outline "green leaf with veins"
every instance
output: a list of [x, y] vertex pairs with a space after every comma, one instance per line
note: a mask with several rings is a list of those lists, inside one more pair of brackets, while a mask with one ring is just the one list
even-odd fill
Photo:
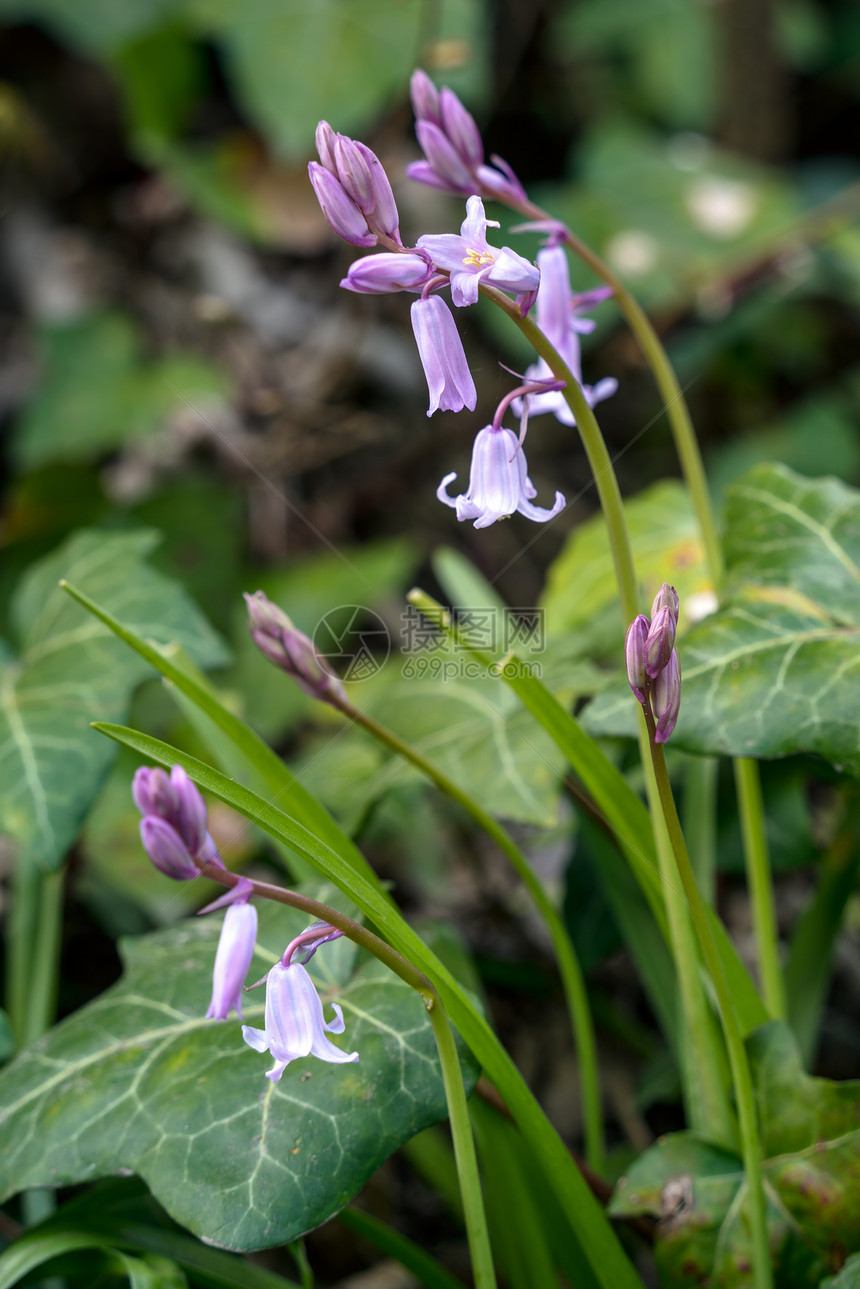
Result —
[[[754, 468], [727, 491], [725, 544], [727, 571], [724, 606], [688, 631], [680, 649], [683, 702], [672, 744], [697, 753], [768, 757], [811, 751], [855, 773], [860, 769], [860, 493], [834, 479], [808, 480], [779, 465], [765, 465]], [[588, 709], [583, 723], [594, 734], [634, 735], [636, 706], [625, 684], [600, 695]]]
[[[768, 1221], [776, 1289], [816, 1286], [826, 1271], [860, 1246], [860, 1081], [838, 1083], [805, 1075], [789, 1028], [775, 1021], [755, 1031], [747, 1042], [761, 1125]], [[616, 1216], [652, 1216], [658, 1219], [655, 1249], [662, 1279], [674, 1289], [694, 1289], [708, 1279], [726, 1289], [745, 1289], [753, 1284], [746, 1187], [740, 1158], [684, 1132], [664, 1136], [641, 1156], [617, 1186], [609, 1211]]]
[[[419, 995], [345, 938], [323, 947], [309, 963], [329, 1017], [333, 999], [342, 1005], [346, 1028], [337, 1045], [360, 1052], [358, 1063], [338, 1066], [309, 1057], [292, 1062], [277, 1085], [264, 1078], [273, 1061], [246, 1046], [236, 1014], [223, 1023], [205, 1020], [221, 917], [194, 920], [121, 944], [126, 973], [119, 983], [22, 1052], [0, 1075], [0, 1193], [5, 1196], [32, 1186], [61, 1186], [131, 1169], [143, 1178], [170, 1215], [208, 1243], [241, 1251], [290, 1242], [336, 1213], [398, 1146], [422, 1129], [446, 1117], [446, 1102], [430, 1023]], [[260, 910], [260, 934], [249, 980], [263, 975], [307, 921], [305, 914], [266, 902]], [[263, 988], [244, 998], [245, 1022], [262, 1027]], [[333, 888], [316, 886], [308, 892], [346, 911], [349, 905]], [[464, 1056], [464, 1075], [471, 1089], [479, 1073], [472, 1059]]]
[[202, 668], [226, 663], [227, 649], [182, 589], [142, 562], [158, 543], [158, 534], [144, 530], [121, 534], [93, 530], [79, 532], [30, 569], [15, 591], [10, 614], [18, 648], [17, 659], [0, 661], [0, 831], [13, 839], [21, 859], [49, 871], [57, 867], [76, 836], [116, 752], [88, 727], [92, 720], [121, 718], [136, 685], [148, 674], [149, 668], [58, 587], [61, 576], [73, 581], [159, 645], [182, 644]]

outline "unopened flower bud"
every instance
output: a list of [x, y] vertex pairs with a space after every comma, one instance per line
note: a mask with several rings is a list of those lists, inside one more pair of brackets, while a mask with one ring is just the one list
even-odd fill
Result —
[[[416, 135], [432, 172], [437, 177], [438, 185], [456, 193], [467, 195], [474, 191], [475, 185], [471, 170], [447, 137], [442, 128], [431, 121], [420, 121], [416, 122]], [[420, 178], [412, 163], [407, 171], [412, 178]]]
[[647, 616], [639, 614], [628, 627], [625, 638], [625, 657], [628, 680], [632, 691], [640, 703], [645, 703], [648, 678], [645, 662], [645, 642], [648, 636], [649, 624]]
[[336, 175], [336, 167], [334, 157], [334, 148], [338, 135], [326, 121], [320, 121], [315, 132], [315, 143], [320, 160], [324, 168]]
[[376, 245], [378, 240], [376, 234], [370, 231], [365, 216], [344, 189], [335, 175], [322, 165], [312, 161], [308, 166], [310, 179], [325, 219], [336, 234], [349, 243], [357, 246], [368, 247]]
[[455, 150], [469, 168], [473, 170], [484, 162], [483, 146], [480, 133], [474, 119], [453, 91], [446, 87], [441, 90], [439, 98], [442, 128]]
[[666, 743], [675, 728], [679, 713], [681, 690], [677, 651], [673, 649], [668, 663], [655, 679], [652, 690], [652, 709], [656, 724], [655, 743]]
[[309, 637], [295, 627], [288, 615], [270, 601], [261, 590], [244, 596], [248, 608], [250, 632], [255, 644], [269, 660], [293, 677], [302, 689], [311, 696], [336, 706], [347, 701], [346, 689], [340, 679], [326, 667]]
[[665, 605], [654, 615], [645, 643], [645, 665], [648, 676], [655, 679], [667, 665], [674, 647], [676, 628], [676, 617], [669, 605]]
[[429, 120], [437, 124], [441, 124], [440, 96], [434, 84], [423, 70], [417, 68], [410, 79], [410, 97], [415, 117], [419, 120]]
[[182, 767], [175, 765], [168, 776], [164, 770], [154, 767], [141, 767], [136, 773], [131, 787], [135, 803], [144, 816], [157, 818], [169, 825], [191, 855], [197, 856], [203, 849], [208, 837], [206, 807], [199, 791]]
[[140, 822], [140, 832], [144, 847], [152, 862], [162, 873], [175, 880], [188, 880], [198, 876], [198, 870], [188, 849], [176, 829], [159, 816], [147, 815]]
[[651, 614], [652, 622], [656, 619], [659, 612], [664, 607], [670, 609], [677, 625], [679, 606], [679, 598], [674, 588], [664, 582], [655, 597], [652, 605]]
[[431, 275], [433, 270], [429, 267], [426, 259], [416, 254], [390, 252], [382, 252], [377, 254], [361, 257], [351, 265], [345, 278], [341, 280], [341, 287], [358, 293], [379, 294], [418, 289]]

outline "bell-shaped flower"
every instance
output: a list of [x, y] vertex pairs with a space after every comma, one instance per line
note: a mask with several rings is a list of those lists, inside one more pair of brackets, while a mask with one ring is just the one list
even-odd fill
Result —
[[210, 1004], [206, 1017], [223, 1021], [234, 1007], [241, 1019], [242, 1013], [241, 1002], [242, 990], [254, 953], [258, 924], [257, 909], [244, 897], [243, 902], [229, 904], [225, 915], [215, 959], [213, 974], [213, 990]]
[[540, 283], [540, 272], [536, 266], [506, 246], [500, 250], [489, 245], [486, 236], [486, 228], [499, 226], [498, 221], [488, 221], [480, 197], [472, 195], [467, 202], [467, 213], [459, 234], [424, 235], [418, 239], [418, 247], [426, 252], [438, 268], [449, 273], [453, 303], [460, 308], [476, 303], [481, 282], [518, 295], [536, 290]]
[[[592, 329], [591, 320], [582, 318], [577, 311], [606, 299], [607, 291], [601, 288], [577, 297], [571, 291], [567, 256], [563, 247], [554, 245], [538, 251], [537, 263], [541, 274], [536, 306], [536, 323], [559, 354], [582, 389], [586, 399], [591, 407], [614, 394], [618, 382], [613, 378], [605, 378], [592, 387], [583, 384], [579, 335]], [[528, 395], [528, 415], [552, 414], [563, 423], [572, 426], [576, 420], [561, 391], [553, 391]], [[528, 381], [545, 381], [552, 378], [552, 372], [544, 360], [540, 359], [525, 370], [524, 379]], [[522, 406], [514, 403], [514, 411], [519, 415]]]
[[430, 393], [429, 416], [439, 409], [448, 411], [475, 410], [477, 394], [457, 327], [449, 308], [440, 297], [432, 295], [414, 302], [411, 308], [411, 319], [415, 338]]
[[333, 1003], [335, 1018], [327, 1023], [324, 1018], [323, 1006], [311, 977], [303, 965], [294, 962], [286, 966], [279, 960], [267, 975], [264, 1030], [245, 1025], [242, 1029], [244, 1041], [257, 1052], [269, 1051], [275, 1063], [265, 1076], [278, 1083], [290, 1061], [309, 1055], [334, 1063], [358, 1062], [359, 1052], [347, 1053], [336, 1047], [327, 1037], [328, 1033], [343, 1034], [345, 1027], [341, 1008]]
[[474, 520], [474, 527], [483, 528], [516, 512], [536, 522], [544, 522], [559, 514], [565, 507], [565, 497], [557, 491], [554, 504], [549, 510], [531, 504], [537, 492], [528, 476], [524, 451], [516, 435], [509, 429], [488, 425], [479, 432], [474, 443], [468, 491], [457, 497], [448, 496], [447, 487], [456, 477], [456, 473], [447, 474], [437, 490], [438, 500], [455, 509], [458, 520]]

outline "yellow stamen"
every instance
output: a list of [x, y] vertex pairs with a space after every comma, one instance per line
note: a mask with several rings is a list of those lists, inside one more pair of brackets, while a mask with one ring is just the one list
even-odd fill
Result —
[[474, 267], [480, 267], [494, 262], [494, 255], [488, 251], [482, 251], [473, 248], [469, 248], [469, 252], [463, 261], [464, 265]]

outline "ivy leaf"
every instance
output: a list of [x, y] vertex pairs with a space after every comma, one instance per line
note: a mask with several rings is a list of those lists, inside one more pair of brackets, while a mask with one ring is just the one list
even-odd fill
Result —
[[[672, 744], [697, 753], [769, 757], [813, 752], [854, 773], [859, 771], [857, 675], [860, 664], [860, 493], [834, 479], [808, 480], [779, 465], [762, 465], [750, 471], [728, 490], [724, 541], [728, 574], [724, 606], [685, 634], [680, 651], [683, 702]], [[585, 723], [592, 734], [635, 734], [635, 704], [624, 685], [600, 695], [588, 709]]]
[[181, 644], [202, 668], [226, 663], [226, 647], [181, 588], [142, 562], [158, 543], [158, 534], [147, 530], [119, 534], [92, 530], [77, 533], [33, 567], [21, 581], [12, 600], [11, 615], [19, 654], [0, 660], [0, 829], [17, 843], [20, 858], [49, 871], [57, 867], [74, 840], [116, 752], [88, 728], [92, 720], [121, 718], [136, 685], [149, 674], [149, 667], [64, 593], [57, 583], [65, 576], [158, 645]]
[[[860, 1230], [856, 1217], [860, 1203], [860, 1081], [838, 1083], [805, 1075], [790, 1029], [778, 1021], [757, 1029], [747, 1042], [761, 1125], [768, 1228], [777, 1289], [796, 1289], [800, 1285], [814, 1285], [849, 1253], [860, 1251]], [[658, 1219], [655, 1250], [661, 1276], [676, 1289], [693, 1289], [709, 1278], [727, 1289], [745, 1289], [753, 1283], [747, 1188], [740, 1158], [684, 1132], [663, 1137], [640, 1157], [618, 1185], [609, 1210], [617, 1216], [649, 1215]]]
[[[272, 1057], [254, 1052], [244, 1042], [236, 1015], [221, 1023], [205, 1020], [221, 917], [189, 921], [121, 944], [125, 973], [119, 983], [29, 1047], [0, 1074], [0, 1193], [5, 1196], [32, 1186], [60, 1186], [132, 1169], [173, 1217], [209, 1244], [244, 1251], [290, 1242], [338, 1212], [395, 1149], [417, 1132], [445, 1117], [446, 1101], [429, 1019], [419, 996], [377, 961], [361, 955], [345, 938], [323, 948], [309, 963], [328, 1016], [332, 999], [342, 1005], [346, 1028], [338, 1044], [361, 1054], [356, 1064], [334, 1065], [309, 1057], [292, 1062], [277, 1085], [264, 1078]], [[249, 979], [264, 974], [308, 918], [285, 906], [266, 904], [260, 911], [260, 933]], [[245, 996], [244, 1020], [262, 1026], [263, 989]], [[344, 909], [344, 900], [330, 886], [310, 893]], [[479, 1071], [465, 1056], [464, 1075], [471, 1089]]]

